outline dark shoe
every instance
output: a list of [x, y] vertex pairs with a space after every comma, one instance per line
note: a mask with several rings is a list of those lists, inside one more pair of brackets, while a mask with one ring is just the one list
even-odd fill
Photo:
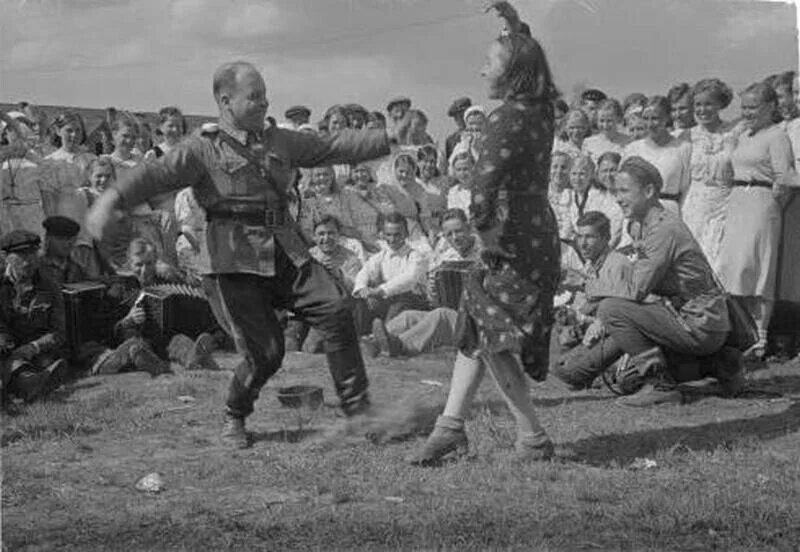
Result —
[[101, 375], [116, 374], [121, 372], [132, 363], [129, 352], [130, 347], [127, 341], [115, 349], [108, 349], [103, 352], [93, 364], [90, 371], [92, 375]]
[[520, 442], [516, 443], [514, 457], [515, 461], [524, 462], [549, 461], [555, 456], [555, 448], [551, 440], [548, 439], [540, 444], [536, 444]]
[[371, 403], [368, 395], [365, 390], [359, 397], [348, 400], [342, 400], [341, 395], [339, 398], [339, 405], [345, 415], [351, 417], [364, 415], [368, 415], [371, 408]]
[[249, 447], [250, 443], [248, 435], [245, 429], [245, 419], [228, 414], [226, 414], [225, 424], [221, 436], [222, 444], [231, 449], [244, 449]]
[[639, 391], [644, 386], [652, 381], [667, 378], [667, 360], [659, 347], [654, 347], [641, 353], [629, 357], [627, 361], [618, 364], [615, 379], [621, 393], [631, 395]]
[[372, 335], [381, 351], [385, 352], [391, 357], [395, 357], [404, 356], [406, 352], [403, 343], [399, 338], [388, 332], [382, 319], [377, 318], [373, 321], [372, 328]]
[[170, 372], [170, 368], [169, 363], [163, 360], [155, 353], [147, 342], [139, 338], [130, 348], [130, 357], [134, 366], [138, 370], [147, 372], [154, 376]]
[[48, 387], [50, 376], [47, 371], [36, 371], [23, 369], [15, 373], [9, 385], [9, 392], [21, 398], [26, 402], [32, 402], [46, 394]]
[[647, 383], [638, 391], [631, 395], [621, 397], [616, 401], [624, 406], [637, 407], [649, 407], [661, 404], [681, 404], [683, 399], [682, 394], [674, 384], [656, 383]]
[[420, 451], [409, 460], [410, 464], [424, 467], [438, 465], [446, 458], [450, 456], [459, 457], [464, 456], [468, 451], [468, 440], [462, 423], [451, 420], [449, 424], [445, 417], [440, 416], [433, 431], [428, 438]]
[[67, 379], [70, 373], [70, 367], [68, 362], [64, 359], [60, 359], [48, 365], [46, 371], [49, 375], [48, 384], [48, 388], [51, 390], [56, 388], [63, 384]]
[[220, 367], [212, 357], [211, 354], [216, 348], [216, 341], [213, 336], [207, 333], [202, 333], [194, 342], [190, 350], [185, 365], [186, 370], [204, 370], [219, 371]]
[[724, 347], [712, 357], [712, 364], [713, 376], [717, 379], [723, 396], [728, 397], [734, 397], [740, 393], [746, 387], [744, 360], [744, 356], [739, 350], [732, 347]]

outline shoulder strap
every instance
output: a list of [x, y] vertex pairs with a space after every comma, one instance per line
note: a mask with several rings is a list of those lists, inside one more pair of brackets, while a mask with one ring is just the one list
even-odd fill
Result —
[[246, 159], [249, 163], [258, 167], [268, 187], [289, 205], [289, 199], [288, 194], [280, 190], [275, 186], [273, 181], [270, 177], [269, 166], [264, 160], [260, 159], [250, 150], [244, 145], [220, 128], [217, 133], [221, 140], [233, 149], [237, 154]]

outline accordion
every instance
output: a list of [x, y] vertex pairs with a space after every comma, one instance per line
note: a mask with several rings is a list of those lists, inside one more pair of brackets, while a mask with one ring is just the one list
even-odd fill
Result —
[[438, 301], [437, 307], [447, 307], [456, 310], [458, 310], [463, 288], [463, 283], [466, 276], [475, 265], [474, 261], [445, 261], [436, 269], [435, 276], [435, 282]]
[[144, 325], [144, 337], [153, 345], [157, 347], [166, 347], [170, 339], [177, 334], [184, 334], [192, 338], [196, 337], [201, 333], [210, 329], [216, 323], [209, 304], [202, 289], [183, 284], [160, 284], [143, 289], [139, 301], [142, 301], [146, 317]]
[[92, 341], [100, 343], [110, 341], [113, 335], [113, 326], [115, 321], [111, 319], [106, 299], [106, 285], [94, 282], [63, 284], [62, 291], [65, 314], [67, 343], [71, 349], [76, 350], [84, 343]]

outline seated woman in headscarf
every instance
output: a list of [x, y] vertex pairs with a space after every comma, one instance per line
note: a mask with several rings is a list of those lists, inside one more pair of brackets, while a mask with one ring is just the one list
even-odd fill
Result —
[[428, 230], [424, 225], [424, 219], [430, 216], [430, 204], [425, 190], [416, 178], [417, 170], [417, 164], [414, 156], [410, 153], [402, 151], [396, 155], [391, 163], [391, 172], [387, 179], [379, 182], [379, 190], [394, 204], [396, 211], [405, 216], [409, 229], [409, 242], [412, 247], [430, 252], [431, 248], [428, 238]]

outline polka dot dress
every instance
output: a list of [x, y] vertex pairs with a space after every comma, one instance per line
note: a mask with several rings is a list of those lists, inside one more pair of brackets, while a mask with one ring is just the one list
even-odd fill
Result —
[[517, 96], [507, 101], [490, 115], [485, 138], [473, 175], [472, 219], [485, 245], [483, 264], [466, 279], [461, 302], [459, 321], [460, 348], [466, 353], [493, 353], [508, 351], [520, 354], [527, 373], [536, 379], [543, 379], [547, 372], [549, 335], [553, 320], [552, 304], [559, 277], [560, 247], [557, 222], [548, 202], [548, 176], [553, 136], [553, 114], [549, 104]]

